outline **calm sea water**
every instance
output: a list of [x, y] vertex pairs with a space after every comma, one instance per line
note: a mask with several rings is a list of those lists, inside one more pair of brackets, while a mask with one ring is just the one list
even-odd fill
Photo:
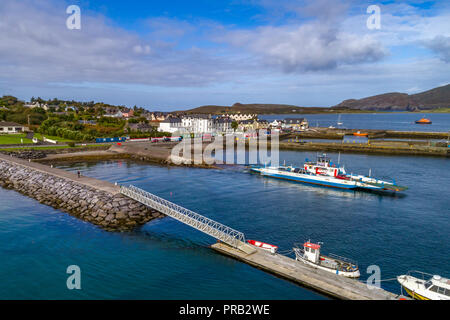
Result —
[[[294, 243], [310, 239], [324, 242], [323, 250], [358, 260], [362, 273], [362, 280], [367, 278], [366, 270], [369, 265], [379, 265], [384, 280], [414, 269], [449, 277], [450, 249], [449, 164], [447, 159], [427, 157], [401, 157], [354, 155], [341, 155], [341, 162], [346, 164], [347, 171], [367, 173], [370, 167], [373, 174], [382, 178], [395, 178], [399, 184], [411, 187], [404, 197], [385, 197], [368, 193], [335, 190], [264, 178], [247, 172], [245, 166], [234, 166], [219, 170], [162, 167], [128, 161], [64, 164], [58, 167], [73, 171], [80, 170], [85, 175], [124, 184], [132, 184], [228, 225], [245, 233], [248, 239], [255, 239], [279, 245], [281, 251], [290, 250]], [[0, 299], [287, 299], [325, 299], [321, 295], [214, 252], [207, 246], [214, 243], [213, 239], [170, 218], [153, 221], [130, 233], [110, 233], [9, 190], [0, 189]], [[66, 267], [73, 264], [80, 266], [82, 275], [82, 291], [69, 291], [66, 286]], [[306, 157], [314, 159], [315, 153], [291, 152], [280, 152], [281, 161], [301, 165]], [[389, 281], [382, 284], [384, 288], [399, 294], [400, 288], [396, 282]]]
[[[339, 126], [337, 125], [339, 114], [319, 114], [289, 115], [261, 115], [260, 118], [272, 121], [276, 119], [280, 120], [287, 118], [306, 118], [311, 126], [327, 127], [332, 126], [341, 128], [356, 129], [374, 129], [387, 130], [410, 131], [445, 132], [450, 132], [450, 113], [366, 113], [362, 114], [342, 114], [340, 119], [343, 125]], [[432, 125], [421, 125], [415, 124], [415, 121], [420, 119], [424, 116], [432, 121]]]

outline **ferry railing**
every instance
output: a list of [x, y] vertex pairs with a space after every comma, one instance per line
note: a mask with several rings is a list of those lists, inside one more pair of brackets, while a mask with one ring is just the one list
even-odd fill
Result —
[[245, 243], [245, 237], [243, 233], [229, 227], [178, 205], [131, 185], [127, 187], [123, 186], [119, 187], [121, 193], [135, 200], [160, 212], [175, 219], [192, 227], [236, 248]]

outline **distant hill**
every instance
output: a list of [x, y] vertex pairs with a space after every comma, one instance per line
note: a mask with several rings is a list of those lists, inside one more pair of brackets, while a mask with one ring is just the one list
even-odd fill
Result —
[[441, 108], [448, 108], [450, 105], [450, 84], [445, 86], [435, 88], [421, 93], [410, 95], [403, 93], [389, 93], [378, 95], [356, 100], [357, 99], [352, 99], [346, 100], [331, 109], [341, 108], [345, 108], [362, 110], [385, 111], [414, 111], [427, 110]]
[[178, 111], [178, 113], [197, 114], [211, 114], [234, 113], [242, 113], [249, 114], [247, 113], [258, 114], [285, 114], [306, 113], [317, 112], [319, 113], [324, 112], [328, 112], [331, 110], [328, 108], [312, 107], [301, 107], [292, 105], [276, 104], [246, 104], [236, 103], [232, 106], [221, 106], [211, 105], [203, 106], [188, 110]]

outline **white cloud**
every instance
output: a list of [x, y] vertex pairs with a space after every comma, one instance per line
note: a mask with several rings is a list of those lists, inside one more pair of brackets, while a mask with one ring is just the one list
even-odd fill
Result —
[[438, 55], [442, 60], [448, 63], [450, 62], [450, 37], [439, 35], [430, 40], [426, 41], [425, 40], [425, 45]]
[[244, 30], [231, 32], [222, 39], [237, 47], [244, 47], [252, 53], [261, 57], [266, 64], [280, 66], [286, 72], [297, 72], [333, 69], [340, 65], [353, 64], [377, 61], [381, 59], [387, 54], [387, 50], [380, 43], [368, 35], [362, 36], [342, 32], [331, 26], [318, 23], [309, 23], [298, 26], [278, 27], [263, 27], [250, 31]]

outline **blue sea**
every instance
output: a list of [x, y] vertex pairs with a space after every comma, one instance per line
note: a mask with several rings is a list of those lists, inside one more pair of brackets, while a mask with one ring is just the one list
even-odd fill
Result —
[[[293, 114], [289, 115], [260, 115], [260, 118], [272, 121], [276, 119], [281, 120], [288, 118], [305, 118], [308, 120], [310, 127], [327, 127], [332, 126], [340, 128], [355, 129], [373, 129], [386, 130], [409, 131], [445, 132], [450, 132], [450, 113], [363, 113], [359, 114], [305, 114], [297, 115]], [[424, 116], [432, 121], [432, 125], [425, 125], [415, 124], [415, 121], [421, 119]], [[343, 124], [338, 126], [339, 115], [340, 120]]]
[[[278, 245], [281, 251], [289, 251], [295, 243], [310, 239], [322, 242], [323, 253], [334, 253], [359, 261], [363, 281], [370, 275], [366, 273], [368, 265], [380, 266], [382, 279], [391, 279], [410, 270], [417, 270], [449, 277], [450, 249], [449, 160], [444, 158], [341, 154], [341, 162], [348, 172], [367, 174], [370, 168], [374, 176], [396, 180], [398, 184], [408, 186], [405, 196], [390, 197], [367, 193], [324, 188], [265, 178], [248, 172], [245, 166], [228, 166], [221, 169], [207, 169], [157, 166], [133, 161], [110, 161], [57, 164], [61, 168], [72, 171], [80, 170], [84, 175], [122, 184], [132, 184], [243, 232], [247, 239], [254, 239]], [[0, 189], [0, 299], [327, 299], [324, 296], [215, 252], [208, 247], [215, 240], [170, 218], [154, 220], [132, 232], [111, 233], [21, 195], [15, 191]], [[279, 159], [287, 164], [301, 165], [306, 158], [314, 159], [315, 153], [281, 151]], [[78, 265], [81, 270], [81, 290], [68, 290], [66, 284], [68, 276], [66, 270], [69, 265]], [[383, 281], [382, 287], [396, 293], [400, 293], [400, 285], [394, 281]], [[337, 161], [337, 154], [329, 155]]]

